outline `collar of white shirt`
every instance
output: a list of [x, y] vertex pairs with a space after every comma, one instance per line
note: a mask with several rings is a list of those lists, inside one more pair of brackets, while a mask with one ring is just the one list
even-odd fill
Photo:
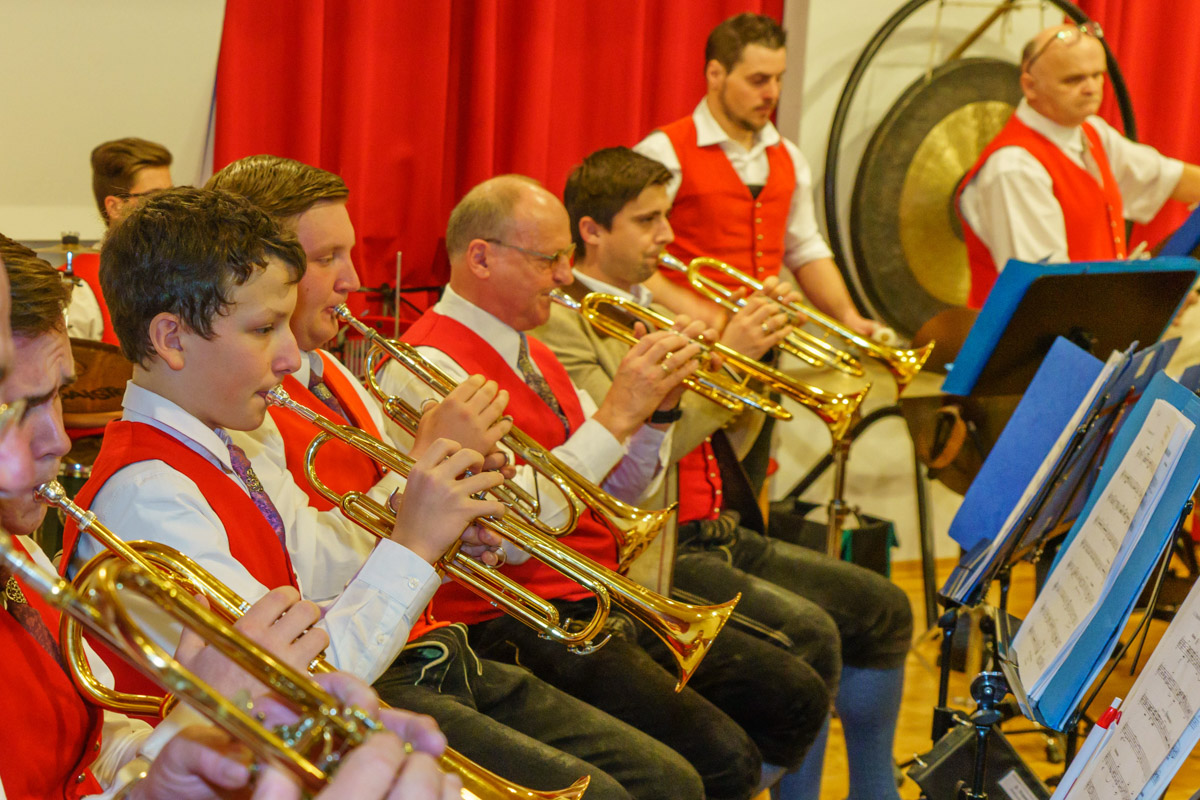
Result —
[[[697, 130], [697, 146], [702, 147], [715, 144], [732, 145], [744, 150], [742, 146], [729, 137], [716, 120], [708, 106], [706, 99], [702, 99], [696, 108], [692, 117]], [[752, 155], [779, 142], [781, 138], [773, 123], [768, 121], [764, 127], [756, 132], [752, 145], [747, 152]]]
[[1019, 103], [1015, 113], [1020, 121], [1036, 132], [1042, 134], [1058, 147], [1065, 152], [1071, 152], [1081, 156], [1085, 151], [1083, 130], [1081, 126], [1070, 127], [1061, 125], [1046, 117], [1032, 108], [1024, 98]]
[[512, 368], [517, 372], [517, 360], [520, 348], [520, 333], [498, 318], [457, 294], [448, 284], [441, 299], [433, 308], [434, 312], [452, 318], [469, 328], [488, 343], [503, 359]]
[[643, 284], [637, 284], [632, 287], [632, 292], [628, 292], [599, 279], [585, 274], [573, 269], [574, 276], [587, 287], [589, 291], [608, 293], [630, 300], [647, 307], [652, 301], [652, 292]]
[[199, 454], [220, 465], [229, 473], [233, 471], [228, 449], [214, 431], [176, 403], [130, 381], [127, 385], [122, 403], [124, 410], [123, 418], [128, 421], [148, 424], [176, 438]]

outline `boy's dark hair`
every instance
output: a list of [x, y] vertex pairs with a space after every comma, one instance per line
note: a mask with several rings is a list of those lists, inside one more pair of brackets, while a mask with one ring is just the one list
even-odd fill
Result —
[[571, 171], [564, 190], [564, 204], [569, 214], [572, 238], [580, 255], [585, 253], [585, 244], [579, 229], [579, 222], [584, 217], [590, 217], [607, 230], [611, 229], [613, 219], [627, 203], [637, 198], [640, 193], [649, 186], [666, 185], [672, 178], [670, 171], [661, 163], [622, 146], [602, 149], [591, 154]]
[[169, 167], [172, 163], [172, 156], [169, 150], [160, 144], [135, 137], [129, 137], [103, 143], [94, 148], [91, 155], [93, 194], [102, 218], [109, 222], [104, 199], [109, 196], [121, 196], [129, 192], [135, 182], [137, 173], [145, 167]]
[[34, 251], [0, 233], [0, 257], [3, 261], [10, 285], [11, 299], [10, 321], [13, 335], [26, 338], [34, 338], [54, 330], [65, 331], [64, 310], [69, 302], [70, 293], [62, 274], [36, 255]]
[[734, 16], [724, 21], [714, 28], [707, 40], [705, 51], [705, 65], [715, 59], [722, 65], [727, 72], [732, 71], [741, 58], [744, 48], [751, 44], [756, 44], [775, 51], [786, 46], [786, 33], [779, 23], [767, 16], [746, 12]]
[[244, 196], [278, 221], [284, 221], [303, 213], [322, 200], [345, 200], [349, 193], [345, 182], [336, 174], [287, 158], [266, 154], [247, 157], [231, 163], [212, 176], [204, 188], [221, 190]]
[[292, 272], [297, 283], [306, 269], [305, 253], [294, 235], [283, 231], [272, 218], [242, 197], [225, 192], [183, 187], [157, 193], [139, 205], [106, 237], [101, 253], [100, 282], [124, 356], [135, 364], [144, 365], [155, 356], [149, 337], [149, 324], [156, 315], [166, 312], [177, 315], [192, 332], [211, 339], [214, 318], [227, 312], [231, 288], [244, 284], [257, 270], [265, 268], [269, 258], [279, 258]]

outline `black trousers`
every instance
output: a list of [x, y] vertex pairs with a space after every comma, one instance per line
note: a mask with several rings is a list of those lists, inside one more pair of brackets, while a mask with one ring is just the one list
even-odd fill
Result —
[[[750, 798], [760, 778], [762, 760], [790, 767], [798, 765], [820, 728], [832, 701], [824, 680], [810, 665], [763, 640], [727, 625], [682, 692], [675, 693], [675, 669], [667, 649], [648, 628], [614, 608], [605, 631], [612, 635], [608, 643], [589, 655], [574, 655], [561, 645], [539, 638], [535, 631], [506, 615], [470, 627], [471, 645], [484, 657], [522, 665], [549, 684], [612, 715], [664, 743], [687, 759], [703, 778], [705, 795], [712, 800]], [[555, 601], [563, 618], [590, 619], [595, 609], [594, 599], [573, 602]]]
[[588, 800], [624, 800], [628, 798], [701, 800], [703, 793], [699, 776], [683, 758], [664, 745], [624, 723], [544, 683], [523, 668], [478, 658], [467, 645], [465, 627], [457, 625], [433, 630], [410, 644], [374, 686], [385, 703], [432, 716], [446, 735], [450, 746], [488, 769], [526, 787], [539, 790], [563, 789], [585, 774], [592, 778], [587, 794]]

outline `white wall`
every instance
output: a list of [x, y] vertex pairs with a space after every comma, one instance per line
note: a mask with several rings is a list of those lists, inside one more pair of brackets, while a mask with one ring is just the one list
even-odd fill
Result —
[[103, 227], [91, 195], [89, 154], [102, 141], [134, 135], [164, 143], [175, 155], [174, 177], [177, 183], [194, 183], [203, 178], [206, 142], [225, 0], [0, 0], [0, 29], [6, 33], [0, 52], [0, 108], [4, 108], [0, 139], [0, 232], [22, 241], [56, 241], [64, 230], [79, 231], [85, 240], [98, 238]]

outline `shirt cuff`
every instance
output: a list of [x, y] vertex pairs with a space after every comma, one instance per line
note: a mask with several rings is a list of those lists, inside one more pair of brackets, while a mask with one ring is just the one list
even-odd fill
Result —
[[611, 470], [625, 455], [626, 449], [606, 427], [593, 419], [589, 419], [580, 426], [568, 441], [571, 452], [577, 454], [586, 454], [586, 458], [573, 459], [580, 464], [575, 468], [593, 483], [600, 484]]
[[393, 541], [384, 539], [380, 541], [351, 583], [365, 583], [389, 596], [397, 603], [412, 609], [410, 622], [416, 622], [441, 582], [434, 567], [408, 548]]

